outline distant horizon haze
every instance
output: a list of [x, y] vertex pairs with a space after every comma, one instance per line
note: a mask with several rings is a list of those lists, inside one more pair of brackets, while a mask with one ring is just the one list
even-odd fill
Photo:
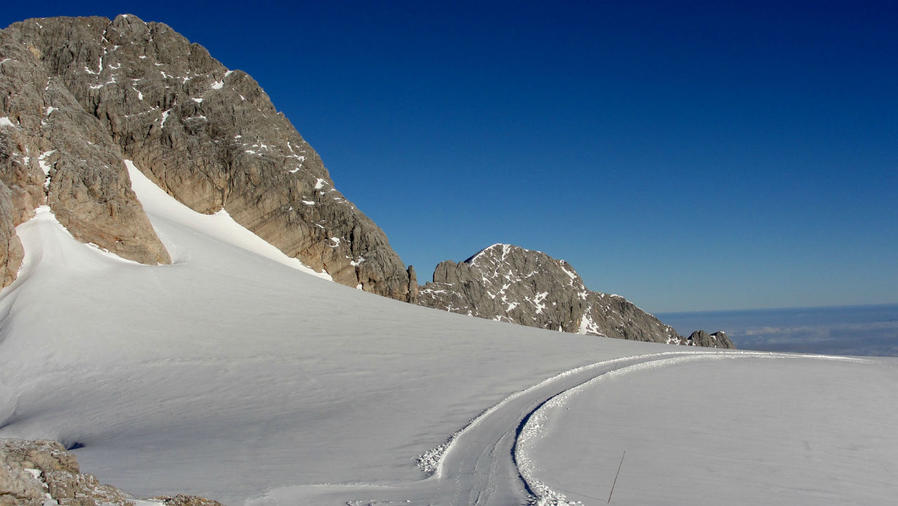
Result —
[[702, 328], [708, 331], [724, 330], [740, 349], [782, 352], [814, 353], [840, 355], [883, 356], [898, 356], [898, 304], [829, 307], [791, 308], [670, 313], [661, 313], [656, 315], [683, 335], [687, 335], [693, 330]]
[[681, 311], [666, 311], [655, 313], [665, 315], [696, 315], [708, 313], [733, 313], [746, 312], [769, 311], [790, 311], [813, 310], [846, 309], [873, 308], [883, 308], [898, 307], [898, 303], [877, 303], [873, 304], [859, 304], [837, 305], [809, 306], [773, 307], [743, 308], [730, 308], [707, 310]]
[[321, 156], [340, 190], [385, 231], [394, 249], [426, 282], [439, 261], [464, 259], [495, 242], [510, 243], [569, 261], [591, 290], [619, 294], [652, 313], [898, 303], [898, 64], [898, 2], [712, 2], [572, 3], [552, 6], [537, 2], [435, 3], [300, 2], [285, 4], [220, 3], [46, 2], [9, 4], [0, 13], [0, 27], [32, 17], [134, 14], [146, 21], [164, 22], [229, 67], [249, 72]]

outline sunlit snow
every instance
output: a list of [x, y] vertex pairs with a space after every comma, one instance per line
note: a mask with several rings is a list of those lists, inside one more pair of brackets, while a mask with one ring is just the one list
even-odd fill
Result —
[[889, 401], [898, 382], [898, 369], [894, 360], [842, 359], [835, 357], [730, 353], [709, 358], [701, 356], [689, 356], [633, 366], [610, 373], [552, 399], [533, 414], [523, 428], [516, 450], [522, 473], [533, 488], [542, 490], [545, 499], [587, 504], [604, 503], [611, 495], [612, 503], [639, 505], [745, 504], [794, 505], [890, 504], [895, 498], [894, 476], [898, 438], [892, 422], [898, 418], [898, 407]]
[[380, 297], [311, 276], [261, 243], [223, 212], [203, 216], [177, 203], [128, 162], [133, 187], [175, 263], [152, 267], [125, 261], [74, 240], [46, 207], [17, 228], [26, 254], [18, 279], [0, 293], [0, 437], [51, 438], [73, 446], [83, 470], [141, 497], [180, 493], [200, 494], [231, 504], [522, 504], [535, 492], [544, 505], [563, 497], [589, 504], [605, 503], [614, 472], [626, 450], [612, 504], [892, 504], [898, 445], [893, 425], [898, 415], [889, 400], [898, 386], [896, 359], [840, 360], [772, 354], [689, 349], [540, 330], [432, 310]]

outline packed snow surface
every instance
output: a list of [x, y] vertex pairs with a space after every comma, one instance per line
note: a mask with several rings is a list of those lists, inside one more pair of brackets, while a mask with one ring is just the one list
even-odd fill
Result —
[[[854, 362], [698, 350], [560, 333], [465, 317], [390, 300], [319, 279], [253, 241], [225, 214], [199, 215], [172, 200], [129, 164], [133, 187], [175, 263], [162, 266], [138, 265], [74, 240], [45, 207], [17, 230], [27, 252], [17, 280], [0, 293], [0, 437], [51, 438], [73, 447], [83, 470], [140, 497], [179, 493], [204, 495], [231, 504], [521, 504], [537, 492], [548, 502], [556, 491], [602, 496], [603, 490], [577, 487], [583, 475], [607, 483], [606, 457], [617, 466], [619, 439], [628, 451], [613, 502], [641, 504], [663, 495], [662, 503], [704, 503], [704, 498], [733, 491], [722, 503], [760, 503], [785, 469], [806, 467], [796, 503], [815, 504], [832, 490], [833, 473], [817, 473], [835, 452], [851, 459], [835, 467], [846, 502], [874, 504], [895, 493], [893, 481], [880, 478], [898, 468], [891, 424], [897, 416], [889, 401], [896, 388], [895, 359]], [[546, 432], [527, 430], [529, 445], [518, 455], [519, 432], [552, 399], [565, 399], [563, 411], [546, 417]], [[748, 477], [724, 469], [765, 448], [771, 451]], [[819, 424], [790, 405], [811, 399], [826, 401], [814, 413], [828, 419]], [[775, 447], [773, 428], [785, 426], [799, 457]], [[697, 468], [687, 480], [670, 462], [680, 459]], [[551, 438], [560, 431], [577, 434], [567, 447]], [[539, 489], [519, 476], [525, 458], [530, 478], [546, 485]], [[633, 472], [654, 457], [666, 462], [646, 472]], [[680, 433], [699, 438], [679, 445], [670, 444]], [[602, 399], [580, 411], [574, 402]], [[866, 404], [877, 395], [879, 411]], [[857, 427], [862, 416], [871, 427]]]
[[516, 451], [524, 475], [534, 488], [545, 488], [545, 502], [607, 502], [638, 505], [674, 504], [738, 504], [792, 505], [893, 504], [898, 488], [894, 481], [898, 467], [898, 433], [894, 428], [898, 406], [890, 400], [898, 383], [898, 363], [893, 359], [882, 360], [736, 353], [712, 357], [690, 356], [634, 366], [601, 376], [546, 403], [525, 424]]

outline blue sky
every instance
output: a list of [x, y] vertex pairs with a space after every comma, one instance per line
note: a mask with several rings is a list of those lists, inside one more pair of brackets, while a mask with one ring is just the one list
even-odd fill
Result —
[[570, 261], [591, 289], [622, 294], [651, 312], [862, 304], [898, 302], [898, 2], [742, 3], [702, 2], [428, 3], [319, 2], [309, 4], [144, 2], [140, 4], [60, 2], [16, 2], [0, 11], [0, 25], [35, 16], [133, 13], [145, 20], [165, 22], [229, 66], [250, 72], [323, 158], [339, 188], [384, 229], [403, 261], [415, 265], [423, 282], [441, 259], [461, 260], [495, 242], [510, 242]]

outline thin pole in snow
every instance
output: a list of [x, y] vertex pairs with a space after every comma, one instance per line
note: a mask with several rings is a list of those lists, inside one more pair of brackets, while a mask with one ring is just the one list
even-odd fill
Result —
[[626, 452], [625, 450], [624, 450], [620, 461], [618, 469], [613, 481], [611, 489], [609, 495], [607, 503], [610, 504], [616, 482], [620, 472], [622, 465]]

